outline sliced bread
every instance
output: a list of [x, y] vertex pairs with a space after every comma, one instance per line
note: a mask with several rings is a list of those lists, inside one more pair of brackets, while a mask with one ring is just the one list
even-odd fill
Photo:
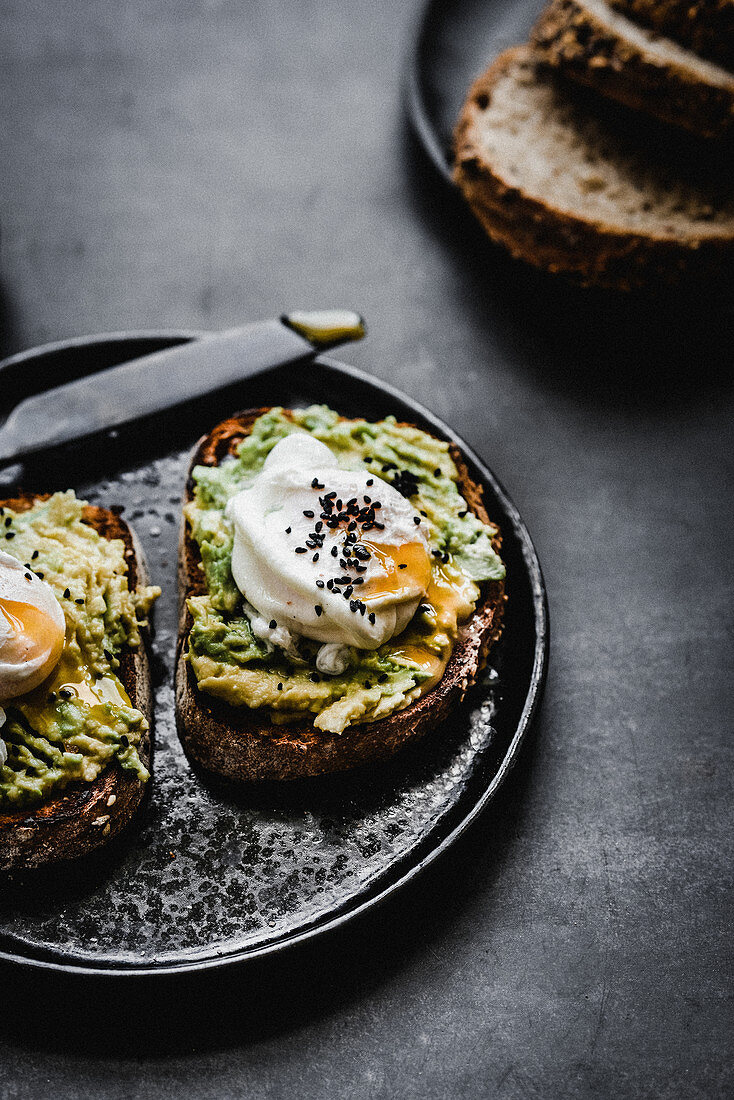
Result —
[[[504, 582], [493, 581], [486, 584], [472, 616], [463, 624], [440, 683], [407, 707], [377, 721], [351, 725], [338, 735], [316, 728], [309, 716], [285, 725], [274, 725], [268, 711], [231, 706], [201, 691], [186, 656], [192, 619], [186, 600], [206, 592], [198, 547], [185, 520], [181, 532], [179, 564], [180, 621], [176, 671], [176, 709], [178, 733], [188, 757], [203, 770], [236, 782], [279, 781], [336, 772], [390, 757], [441, 723], [457, 707], [485, 663], [489, 649], [500, 634], [505, 601]], [[218, 465], [232, 456], [265, 408], [239, 414], [221, 423], [200, 440], [192, 455], [185, 501], [192, 500], [194, 485], [191, 475], [194, 465]], [[452, 445], [449, 451], [459, 473], [459, 488], [469, 508], [485, 523], [490, 523], [483, 501], [483, 489], [473, 480], [458, 448]], [[495, 529], [493, 544], [498, 553], [501, 545], [500, 533]]]
[[730, 69], [734, 69], [734, 0], [610, 0], [611, 5], [662, 35], [672, 38], [701, 56], [716, 61]]
[[624, 289], [668, 286], [691, 280], [710, 280], [730, 269], [734, 252], [734, 200], [727, 176], [717, 184], [709, 171], [697, 172], [695, 165], [668, 159], [669, 141], [650, 149], [654, 136], [638, 134], [637, 120], [620, 110], [601, 112], [580, 89], [573, 95], [555, 79], [531, 47], [521, 46], [505, 51], [474, 84], [461, 113], [455, 136], [455, 179], [474, 212], [490, 236], [517, 257], [548, 271], [568, 273], [583, 283]]
[[[134, 771], [124, 769], [116, 762], [106, 767], [93, 782], [74, 782], [37, 807], [14, 810], [0, 810], [0, 871], [24, 870], [77, 859], [106, 844], [129, 825], [138, 812], [150, 783], [143, 783]], [[143, 765], [150, 770], [152, 753], [152, 691], [147, 645], [147, 630], [141, 628], [142, 644], [135, 649], [125, 648], [121, 654], [118, 675], [133, 707], [142, 712], [150, 726], [138, 746], [138, 754]], [[148, 584], [147, 570], [142, 550], [133, 531], [116, 512], [96, 506], [86, 505], [82, 519], [107, 540], [120, 539], [124, 542], [129, 588]], [[46, 496], [26, 494], [0, 503], [16, 512], [24, 512]]]
[[734, 75], [711, 61], [705, 60], [670, 39], [660, 38], [602, 0], [550, 0], [532, 31], [532, 43], [541, 57], [568, 76], [625, 105], [705, 138], [721, 137], [734, 126]]

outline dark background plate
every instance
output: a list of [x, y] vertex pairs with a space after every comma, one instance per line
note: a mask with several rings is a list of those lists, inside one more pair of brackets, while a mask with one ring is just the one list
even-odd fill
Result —
[[531, 27], [542, 5], [519, 0], [429, 0], [422, 14], [406, 79], [406, 101], [410, 121], [424, 149], [440, 174], [451, 184], [452, 134], [461, 108], [471, 84], [503, 50], [526, 40]]
[[[542, 693], [547, 653], [547, 610], [542, 578], [531, 540], [512, 503], [491, 473], [449, 429], [410, 399], [360, 371], [324, 358], [306, 370], [284, 368], [152, 420], [33, 459], [23, 470], [5, 470], [0, 490], [6, 496], [14, 482], [38, 489], [74, 487], [86, 500], [121, 505], [142, 538], [153, 579], [165, 589], [156, 612], [154, 667], [156, 687], [156, 750], [153, 792], [141, 828], [78, 867], [4, 881], [0, 903], [0, 957], [31, 965], [120, 974], [169, 973], [259, 957], [336, 926], [397, 890], [450, 844], [491, 800], [516, 757]], [[264, 404], [300, 405], [315, 401], [327, 401], [345, 414], [378, 418], [392, 412], [460, 442], [474, 474], [485, 486], [488, 512], [502, 526], [510, 603], [504, 635], [481, 682], [449, 724], [389, 764], [341, 776], [249, 791], [216, 790], [190, 771], [175, 733], [171, 679], [176, 627], [175, 603], [178, 518], [188, 453], [200, 431], [235, 409]], [[5, 391], [16, 394], [195, 337], [193, 333], [93, 336], [35, 349], [0, 364]]]

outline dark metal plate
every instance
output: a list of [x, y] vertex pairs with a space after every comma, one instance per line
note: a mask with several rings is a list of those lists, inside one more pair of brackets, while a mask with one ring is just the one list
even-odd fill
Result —
[[533, 4], [522, 0], [429, 0], [423, 11], [415, 38], [415, 47], [409, 62], [406, 83], [406, 105], [410, 121], [430, 160], [447, 182], [452, 183], [452, 134], [470, 85], [505, 48], [524, 42], [540, 8], [540, 3]]
[[[72, 868], [0, 880], [0, 958], [29, 966], [123, 975], [180, 972], [254, 959], [329, 930], [395, 892], [449, 846], [490, 801], [515, 760], [542, 694], [548, 646], [547, 606], [541, 572], [531, 540], [513, 504], [489, 470], [454, 433], [412, 400], [356, 369], [324, 358], [307, 369], [284, 368], [169, 414], [29, 461], [25, 467], [0, 473], [0, 496], [6, 496], [17, 481], [32, 489], [74, 488], [89, 501], [120, 505], [140, 535], [153, 579], [165, 589], [156, 611], [154, 661], [156, 688], [156, 749], [153, 787], [141, 826], [92, 859]], [[448, 724], [390, 763], [340, 776], [245, 791], [215, 788], [190, 770], [175, 734], [172, 676], [176, 623], [176, 564], [179, 506], [189, 451], [198, 435], [233, 410], [264, 404], [298, 405], [323, 400], [346, 414], [378, 418], [392, 412], [460, 443], [476, 478], [484, 483], [489, 514], [502, 526], [509, 598], [505, 633], [480, 684]], [[13, 394], [104, 367], [194, 337], [194, 333], [95, 336], [39, 348], [0, 364], [4, 392]]]

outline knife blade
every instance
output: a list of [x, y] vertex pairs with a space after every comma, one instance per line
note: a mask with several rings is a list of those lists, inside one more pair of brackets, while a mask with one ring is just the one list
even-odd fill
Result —
[[15, 461], [28, 454], [81, 438], [172, 407], [284, 364], [308, 361], [321, 352], [345, 342], [361, 339], [365, 332], [362, 317], [350, 311], [293, 312], [276, 319], [249, 324], [159, 351], [31, 396], [15, 406], [0, 430], [0, 463]]

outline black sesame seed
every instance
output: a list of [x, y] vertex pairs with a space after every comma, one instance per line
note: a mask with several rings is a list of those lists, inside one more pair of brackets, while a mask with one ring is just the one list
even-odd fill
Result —
[[350, 600], [350, 611], [354, 613], [357, 611], [359, 604], [359, 600]]
[[369, 504], [371, 503], [371, 499], [370, 497], [365, 495], [363, 499], [364, 499], [365, 503]]
[[354, 584], [352, 585], [360, 585], [364, 583], [364, 578], [362, 577], [358, 577], [353, 579], [352, 583]]
[[84, 599], [82, 598], [76, 598], [74, 602], [79, 605], [83, 604], [84, 603]]
[[339, 559], [339, 564], [342, 569], [346, 569], [347, 567], [347, 562], [343, 559]]
[[383, 530], [385, 529], [385, 525], [376, 521], [373, 525], [375, 529], [379, 530]]
[[277, 625], [277, 624], [276, 620], [272, 619], [269, 623], [269, 629], [272, 630], [276, 629]]
[[295, 549], [295, 553], [298, 554], [303, 554], [307, 553], [307, 551], [306, 547], [296, 547]]
[[57, 697], [55, 692], [50, 692], [48, 699], [51, 703], [55, 702]]
[[421, 510], [418, 511], [420, 511], [420, 515], [426, 518], [427, 518], [427, 514], [425, 511]]
[[380, 509], [382, 506], [380, 501], [376, 501], [372, 506], [373, 509]]
[[352, 595], [353, 591], [353, 587], [350, 583], [344, 590], [344, 598], [348, 598]]
[[38, 558], [39, 552], [38, 550], [35, 550], [31, 556], [31, 560], [35, 560]]
[[364, 616], [366, 610], [366, 606], [364, 602], [358, 601], [358, 609], [361, 615]]
[[323, 589], [324, 587], [324, 581], [320, 579], [316, 579], [316, 585], [319, 589]]
[[449, 559], [449, 554], [447, 553], [443, 553], [441, 559], [443, 563], [448, 563]]
[[129, 747], [129, 739], [126, 735], [122, 735], [120, 739], [120, 741], [121, 745], [125, 748]]
[[320, 605], [315, 605], [314, 608], [315, 612], [317, 616], [321, 616], [323, 612], [323, 607]]
[[15, 537], [15, 533], [10, 531], [5, 533], [5, 538], [8, 540], [12, 539]]
[[402, 570], [407, 568], [407, 563], [400, 563], [398, 567]]
[[313, 510], [305, 510], [304, 509], [303, 514], [306, 518], [314, 518], [315, 514]]
[[384, 683], [388, 680], [388, 676], [385, 672], [378, 677], [378, 681], [376, 681], [380, 684]]
[[318, 674], [314, 672], [310, 674], [309, 678], [311, 682], [316, 683], [320, 682], [320, 678]]
[[463, 511], [459, 511], [458, 516], [460, 518], [464, 518], [468, 515], [468, 510], [461, 510]]
[[371, 556], [369, 551], [365, 547], [361, 546], [356, 546], [354, 552], [355, 556], [359, 558], [362, 562], [363, 561], [369, 560]]
[[416, 525], [420, 524], [421, 520], [420, 517], [414, 515], [413, 520]]
[[323, 524], [320, 519], [315, 525], [315, 530], [317, 533], [322, 531], [323, 525]]
[[32, 581], [32, 574], [30, 573], [25, 573], [24, 576], [27, 581]]
[[285, 531], [286, 534], [290, 534], [292, 529], [290, 526], [286, 528]]
[[66, 600], [70, 598], [70, 589], [67, 587], [64, 591], [63, 596]]
[[314, 562], [318, 562], [319, 558], [319, 554], [318, 552], [313, 555], [312, 560]]
[[62, 688], [59, 692], [60, 697], [65, 700], [72, 698], [73, 692], [66, 688]]
[[373, 458], [368, 456], [365, 456], [363, 460], [365, 463], [370, 464], [373, 462]]
[[370, 613], [368, 617], [370, 623], [374, 625], [376, 618], [375, 613]]
[[7, 527], [11, 526], [12, 522], [12, 517], [8, 515], [5, 519], [5, 526]]
[[441, 472], [442, 472], [440, 467], [438, 467], [434, 469], [434, 477], [438, 478], [441, 474]]
[[360, 565], [356, 564], [354, 569], [358, 572], [363, 573], [367, 571], [367, 566]]
[[331, 556], [333, 557], [337, 557], [339, 552], [337, 546], [333, 546], [331, 550]]
[[324, 500], [333, 500], [337, 495], [336, 491], [325, 494]]
[[372, 685], [370, 681], [365, 681], [364, 686], [367, 689], [371, 689]]
[[368, 479], [366, 482], [367, 487], [368, 486], [372, 486], [374, 484], [374, 480], [373, 479]]
[[357, 525], [355, 521], [351, 521], [348, 525], [347, 530], [349, 531], [353, 531], [356, 529]]
[[280, 691], [284, 690], [283, 689], [283, 683], [281, 682], [279, 682], [277, 686], [277, 690]]
[[44, 573], [40, 571], [37, 571], [36, 574], [39, 579], [43, 579], [44, 577]]

